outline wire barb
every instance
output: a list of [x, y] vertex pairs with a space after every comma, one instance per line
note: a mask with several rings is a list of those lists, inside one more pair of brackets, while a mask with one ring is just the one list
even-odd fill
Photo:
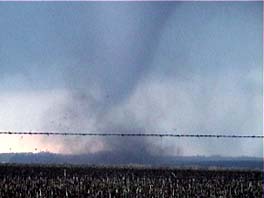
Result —
[[5, 131], [0, 131], [0, 135], [44, 135], [51, 136], [49, 135], [58, 136], [112, 136], [129, 137], [133, 136], [142, 137], [165, 137], [186, 138], [249, 138], [256, 139], [256, 138], [260, 139], [264, 139], [264, 135], [237, 135], [231, 134], [233, 135], [215, 134], [184, 134], [164, 133], [98, 133], [100, 132], [85, 133], [75, 132], [77, 133], [71, 132], [63, 132], [65, 133], [57, 132], [35, 132], [29, 131], [31, 132]]

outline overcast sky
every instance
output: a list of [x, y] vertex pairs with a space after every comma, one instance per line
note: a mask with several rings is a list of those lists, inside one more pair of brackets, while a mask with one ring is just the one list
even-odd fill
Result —
[[[14, 130], [25, 131], [30, 130], [79, 131], [107, 131], [130, 132], [135, 130], [140, 132], [217, 133], [242, 135], [247, 134], [262, 135], [262, 30], [262, 2], [130, 2], [28, 2], [24, 3], [0, 2], [0, 130]], [[262, 156], [262, 140], [246, 140], [156, 139], [144, 139], [144, 141], [132, 141], [131, 147], [143, 146], [146, 153], [159, 153], [189, 155], [239, 155]], [[127, 145], [127, 139], [122, 143], [110, 140], [86, 138], [61, 140], [38, 137], [0, 136], [0, 152], [45, 150], [56, 152], [94, 152], [102, 150], [122, 148]], [[81, 146], [67, 146], [77, 143]]]

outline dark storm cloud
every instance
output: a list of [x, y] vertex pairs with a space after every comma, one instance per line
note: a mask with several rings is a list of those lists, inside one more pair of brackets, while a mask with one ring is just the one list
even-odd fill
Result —
[[[20, 101], [27, 101], [27, 97], [36, 97], [40, 104], [34, 106], [34, 118], [41, 118], [41, 129], [46, 130], [72, 132], [96, 131], [101, 132], [161, 132], [174, 129], [178, 132], [224, 133], [228, 134], [235, 132], [242, 134], [251, 131], [259, 135], [261, 128], [261, 110], [262, 100], [261, 96], [262, 24], [262, 2], [63, 2], [27, 3], [26, 4], [0, 3], [0, 25], [6, 30], [0, 32], [0, 73], [1, 78], [0, 89], [4, 92], [23, 92], [23, 100], [14, 94], [16, 106], [21, 106]], [[65, 138], [64, 140], [47, 138], [44, 142], [52, 141], [54, 145], [63, 145], [62, 151], [75, 153], [92, 152], [106, 150], [124, 159], [150, 159], [152, 155], [181, 154], [225, 154], [228, 148], [230, 155], [240, 155], [241, 151], [251, 155], [260, 155], [261, 142], [240, 141], [232, 142], [216, 140], [209, 141], [205, 140], [168, 139], [164, 140], [131, 138]], [[2, 105], [1, 116], [6, 114], [6, 101]], [[23, 108], [17, 108], [17, 115], [23, 115]], [[53, 93], [42, 96], [43, 89]], [[1, 122], [12, 123], [7, 115], [6, 120]], [[53, 103], [48, 111], [42, 111]], [[28, 122], [34, 120], [29, 115]], [[32, 108], [25, 103], [26, 109]], [[30, 91], [36, 94], [29, 95]]]

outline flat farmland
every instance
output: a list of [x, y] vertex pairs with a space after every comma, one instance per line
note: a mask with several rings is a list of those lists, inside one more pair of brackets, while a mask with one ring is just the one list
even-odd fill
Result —
[[243, 197], [262, 197], [262, 192], [263, 180], [261, 171], [241, 170], [218, 170], [166, 168], [123, 167], [72, 166], [66, 165], [22, 165], [2, 164], [0, 167], [0, 197], [101, 197], [112, 197], [155, 197], [159, 198], [166, 197]]

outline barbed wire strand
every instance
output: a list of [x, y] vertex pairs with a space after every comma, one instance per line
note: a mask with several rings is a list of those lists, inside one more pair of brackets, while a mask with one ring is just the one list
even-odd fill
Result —
[[95, 132], [89, 133], [85, 133], [75, 132], [77, 133], [71, 132], [63, 132], [65, 133], [59, 132], [26, 132], [20, 131], [22, 132], [14, 131], [0, 131], [0, 135], [36, 135], [57, 136], [111, 136], [130, 137], [134, 137], [132, 136], [141, 137], [165, 137], [186, 138], [253, 138], [264, 139], [264, 135], [239, 135], [231, 134], [233, 135], [217, 134], [184, 134], [164, 133], [104, 133]]

